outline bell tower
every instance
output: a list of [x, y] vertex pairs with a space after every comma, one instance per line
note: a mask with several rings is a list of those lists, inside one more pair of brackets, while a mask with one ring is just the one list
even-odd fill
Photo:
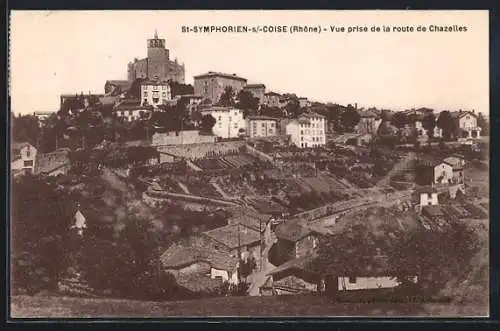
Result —
[[158, 35], [157, 31], [155, 29], [154, 38], [152, 39], [148, 39], [147, 41], [148, 57], [149, 59], [155, 61], [153, 62], [160, 61], [168, 61], [169, 59], [169, 52], [170, 51], [165, 48], [166, 42], [165, 44], [165, 39], [159, 38]]

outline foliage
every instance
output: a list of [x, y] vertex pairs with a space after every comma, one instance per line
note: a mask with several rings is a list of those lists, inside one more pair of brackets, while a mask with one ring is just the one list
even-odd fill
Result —
[[227, 86], [224, 90], [219, 99], [219, 100], [216, 105], [219, 106], [226, 107], [230, 107], [235, 106], [235, 92], [231, 86]]
[[171, 81], [170, 83], [171, 93], [172, 98], [179, 95], [187, 95], [194, 94], [194, 89], [192, 85], [188, 84], [182, 84], [175, 81]]
[[362, 223], [358, 223], [347, 227], [343, 233], [325, 236], [320, 240], [317, 252], [317, 256], [313, 261], [311, 267], [321, 273], [350, 276], [357, 274], [374, 263], [374, 255], [378, 248], [382, 251], [388, 251], [388, 246], [386, 242], [377, 240], [372, 236], [366, 224]]
[[159, 258], [161, 253], [160, 244], [163, 240], [147, 219], [126, 219], [124, 228], [119, 232], [118, 237], [103, 238], [96, 236], [97, 232], [85, 234], [80, 263], [84, 276], [90, 286], [99, 291], [107, 291], [111, 294], [121, 297], [142, 300], [156, 300], [168, 298], [170, 294], [175, 288], [175, 279], [171, 275], [164, 273], [161, 267]]
[[477, 121], [477, 125], [482, 129], [481, 131], [481, 135], [486, 136], [490, 135], [489, 134], [489, 123], [488, 121], [483, 114], [479, 112], [478, 114]]
[[126, 97], [130, 99], [140, 99], [141, 97], [141, 83], [145, 81], [147, 79], [141, 78], [136, 78], [132, 83], [129, 89], [126, 93]]
[[478, 250], [478, 239], [475, 233], [464, 223], [457, 222], [443, 231], [427, 231], [423, 229], [408, 233], [402, 234], [400, 238], [396, 241], [389, 255], [389, 264], [391, 268], [391, 273], [403, 282], [408, 275], [415, 275], [419, 277], [420, 281], [424, 287], [430, 290], [439, 290], [447, 281], [460, 275], [463, 271], [465, 266], [470, 265], [471, 259]]
[[278, 118], [280, 118], [284, 117], [284, 113], [283, 112], [280, 108], [276, 107], [270, 107], [264, 106], [261, 108], [260, 115]]
[[394, 114], [391, 119], [391, 124], [397, 128], [400, 129], [402, 128], [409, 123], [409, 121], [408, 117], [405, 113], [401, 112], [398, 112]]
[[13, 182], [12, 192], [13, 196], [12, 211], [12, 285], [14, 290], [23, 289], [32, 294], [42, 290], [54, 290], [61, 279], [65, 275], [70, 263], [71, 231], [72, 213], [71, 206], [65, 194], [60, 191], [55, 184], [33, 176], [24, 176]]
[[41, 130], [38, 123], [38, 119], [34, 116], [28, 115], [21, 115], [23, 116], [12, 117], [12, 138], [14, 142], [28, 142], [35, 146], [36, 146], [41, 136]]
[[238, 272], [241, 277], [245, 278], [249, 276], [257, 266], [256, 258], [252, 255], [245, 260], [240, 261], [239, 266]]
[[423, 127], [426, 131], [429, 138], [432, 139], [434, 135], [434, 129], [436, 125], [436, 121], [435, 117], [433, 113], [429, 113], [423, 117], [422, 124]]
[[437, 118], [436, 124], [443, 132], [443, 136], [445, 140], [450, 140], [452, 136], [456, 136], [458, 132], [453, 132], [455, 131], [453, 118], [450, 112], [445, 110], [440, 113], [438, 119]]
[[295, 98], [296, 99], [290, 99], [289, 101], [285, 107], [285, 109], [289, 117], [295, 118], [296, 117], [299, 115], [301, 110], [299, 101]]
[[201, 119], [200, 130], [204, 132], [211, 132], [211, 131], [213, 127], [216, 123], [216, 120], [212, 115], [208, 114], [206, 115], [204, 115]]
[[253, 96], [253, 94], [249, 91], [245, 90], [241, 90], [238, 94], [237, 97], [238, 103], [237, 101], [236, 107], [244, 110], [244, 116], [246, 117], [250, 111], [255, 111], [258, 109], [259, 105], [259, 98]]
[[352, 131], [357, 124], [359, 123], [360, 119], [360, 115], [356, 109], [350, 105], [349, 104], [347, 108], [341, 115], [341, 123], [345, 130], [350, 131]]

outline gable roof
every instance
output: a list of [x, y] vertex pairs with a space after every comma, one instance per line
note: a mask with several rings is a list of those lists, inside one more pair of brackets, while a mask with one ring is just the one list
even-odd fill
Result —
[[442, 159], [434, 156], [428, 155], [419, 156], [419, 157], [417, 161], [417, 164], [421, 166], [427, 166], [434, 167], [442, 163], [444, 163]]
[[180, 269], [182, 268], [198, 262], [205, 262], [215, 269], [224, 270], [232, 272], [236, 268], [238, 260], [237, 256], [232, 256], [228, 253], [217, 252], [212, 250], [201, 248], [188, 246], [182, 243], [176, 243], [172, 245], [161, 255], [160, 260], [163, 266], [168, 269]]
[[235, 212], [233, 216], [228, 219], [228, 224], [233, 225], [238, 223], [242, 225], [250, 228], [257, 231], [264, 231], [268, 220], [269, 220], [269, 216], [265, 215], [260, 215], [257, 213], [250, 213], [249, 211], [245, 211], [242, 213]]
[[69, 152], [66, 150], [56, 150], [55, 152], [49, 153], [41, 153], [37, 154], [35, 165], [35, 174], [49, 174], [56, 170], [57, 170], [66, 165], [70, 165]]
[[462, 163], [462, 159], [452, 156], [444, 159], [443, 162], [444, 162], [452, 166], [453, 170], [459, 170], [463, 168]]
[[241, 224], [232, 224], [214, 229], [209, 231], [203, 232], [203, 234], [222, 244], [231, 249], [235, 249], [236, 248], [260, 242], [260, 233], [252, 228], [246, 226]]

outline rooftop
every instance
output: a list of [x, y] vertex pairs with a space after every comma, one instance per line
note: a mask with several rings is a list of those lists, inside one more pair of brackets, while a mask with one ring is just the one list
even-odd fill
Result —
[[271, 120], [276, 121], [279, 119], [277, 118], [276, 118], [268, 116], [248, 116], [247, 119], [252, 120]]
[[236, 224], [231, 224], [208, 231], [204, 232], [205, 235], [226, 246], [231, 249], [233, 249], [244, 246], [260, 242], [260, 234], [258, 231], [244, 225]]
[[237, 257], [233, 257], [228, 253], [224, 254], [224, 253], [212, 251], [207, 249], [188, 246], [187, 244], [181, 243], [176, 243], [172, 245], [161, 255], [160, 260], [163, 266], [168, 269], [179, 269], [188, 266], [197, 262], [207, 262], [214, 268], [229, 271], [233, 271], [237, 264]]
[[195, 76], [193, 77], [196, 79], [200, 78], [213, 77], [219, 77], [231, 79], [238, 80], [242, 81], [247, 82], [247, 79], [240, 77], [236, 74], [235, 73], [231, 74], [226, 73], [209, 71], [209, 72]]
[[58, 169], [63, 166], [70, 164], [69, 154], [67, 150], [58, 150], [51, 153], [37, 154], [35, 166], [35, 174], [48, 174]]
[[433, 217], [445, 216], [441, 208], [441, 206], [437, 205], [432, 205], [430, 206], [425, 206], [422, 208], [422, 212], [424, 212], [429, 215]]
[[263, 84], [260, 83], [256, 84], [248, 84], [243, 88], [263, 88], [267, 87]]

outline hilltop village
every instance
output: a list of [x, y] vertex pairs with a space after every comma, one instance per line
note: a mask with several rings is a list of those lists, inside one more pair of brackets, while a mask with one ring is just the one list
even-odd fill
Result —
[[466, 268], [481, 252], [474, 233], [488, 226], [489, 202], [488, 122], [484, 115], [473, 110], [414, 108], [402, 111], [358, 107], [355, 101], [347, 105], [316, 102], [292, 92], [280, 93], [267, 90], [265, 82], [251, 82], [237, 74], [211, 71], [194, 76], [193, 86], [185, 83], [185, 65], [172, 58], [164, 40], [156, 35], [147, 41], [147, 57], [127, 64], [127, 80], [106, 80], [103, 94], [88, 93], [62, 94], [58, 111], [12, 117], [13, 133], [11, 164], [13, 183], [13, 285], [15, 293], [32, 294], [43, 292], [95, 297], [125, 297], [144, 300], [163, 300], [212, 296], [241, 295], [257, 296], [314, 293], [375, 293], [416, 287], [433, 294], [449, 288], [450, 282], [460, 283]]

